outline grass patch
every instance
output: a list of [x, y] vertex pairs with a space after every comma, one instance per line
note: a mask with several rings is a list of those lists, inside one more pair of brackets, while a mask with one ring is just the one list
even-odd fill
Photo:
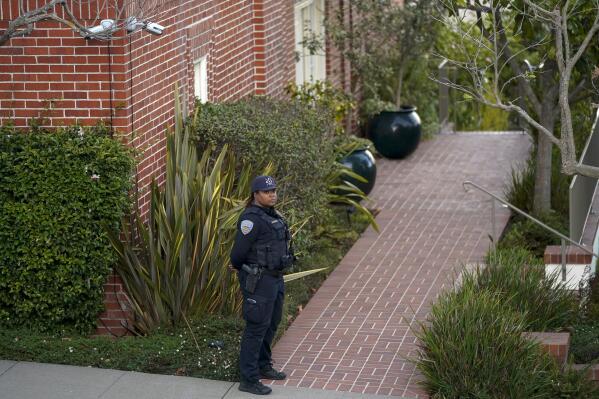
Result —
[[[159, 374], [188, 376], [229, 381], [239, 381], [238, 368], [239, 344], [244, 325], [243, 320], [239, 316], [225, 317], [215, 315], [190, 320], [190, 327], [185, 325], [171, 328], [158, 328], [146, 337], [126, 337], [115, 339], [104, 337], [92, 338], [65, 331], [52, 334], [23, 328], [0, 327], [0, 359], [97, 367]], [[287, 284], [284, 315], [276, 340], [281, 335], [353, 244], [368, 224], [367, 218], [359, 214], [352, 214], [349, 223], [343, 209], [333, 210], [333, 215], [326, 229], [321, 229], [309, 254], [303, 255], [295, 271], [324, 267], [330, 267], [327, 272], [313, 275]]]

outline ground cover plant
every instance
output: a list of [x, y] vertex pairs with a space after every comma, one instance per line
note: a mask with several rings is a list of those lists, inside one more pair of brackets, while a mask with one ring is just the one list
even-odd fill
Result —
[[0, 358], [4, 359], [107, 368], [161, 374], [190, 376], [222, 380], [236, 381], [238, 377], [237, 363], [240, 338], [244, 323], [237, 317], [208, 316], [204, 318], [192, 319], [189, 326], [173, 328], [158, 328], [146, 337], [124, 337], [117, 339], [109, 337], [91, 337], [61, 333], [47, 333], [33, 332], [25, 328], [0, 328]]
[[550, 397], [552, 360], [542, 353], [538, 345], [522, 337], [526, 322], [522, 314], [504, 306], [501, 296], [494, 292], [478, 290], [475, 278], [470, 277], [465, 280], [460, 290], [443, 294], [433, 306], [429, 319], [418, 334], [421, 358], [416, 365], [425, 378], [423, 385], [432, 396], [442, 398], [509, 398]]
[[40, 128], [33, 128], [25, 133], [5, 126], [0, 131], [0, 321], [3, 326], [26, 326], [38, 329], [74, 328], [81, 332], [89, 332], [95, 325], [98, 314], [102, 311], [102, 288], [115, 257], [109, 245], [104, 226], [111, 231], [118, 230], [120, 218], [128, 212], [130, 203], [128, 192], [130, 187], [133, 160], [128, 150], [117, 141], [110, 138], [107, 129], [100, 126], [96, 128], [83, 128], [75, 126], [51, 132]]
[[[448, 398], [513, 398], [517, 397], [562, 398], [599, 397], [599, 392], [590, 380], [583, 377], [583, 373], [572, 370], [561, 371], [560, 367], [534, 342], [521, 335], [526, 331], [560, 329], [573, 323], [577, 315], [577, 303], [570, 293], [554, 281], [544, 279], [542, 269], [538, 264], [526, 265], [534, 260], [534, 256], [521, 249], [488, 255], [489, 265], [483, 270], [463, 271], [460, 287], [441, 295], [434, 305], [428, 318], [416, 333], [419, 340], [419, 359], [415, 360], [417, 368], [424, 374], [423, 385], [433, 397]], [[552, 284], [557, 284], [557, 292], [551, 289]]]

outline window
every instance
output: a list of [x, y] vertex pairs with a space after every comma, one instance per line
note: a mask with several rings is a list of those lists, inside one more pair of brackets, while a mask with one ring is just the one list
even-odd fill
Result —
[[201, 103], [204, 103], [208, 101], [208, 89], [207, 66], [207, 58], [208, 57], [204, 56], [194, 62], [194, 94], [196, 98], [198, 98]]
[[309, 82], [313, 82], [317, 80], [324, 80], [326, 76], [325, 36], [324, 25], [324, 0], [304, 0], [300, 1], [296, 0], [295, 9], [295, 26], [296, 52], [298, 56], [298, 61], [296, 65], [296, 84], [300, 85]]

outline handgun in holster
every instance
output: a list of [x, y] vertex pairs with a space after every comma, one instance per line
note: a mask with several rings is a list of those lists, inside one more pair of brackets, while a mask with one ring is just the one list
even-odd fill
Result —
[[246, 278], [245, 284], [245, 288], [249, 293], [254, 294], [257, 284], [261, 277], [261, 269], [256, 265], [252, 265], [242, 264], [242, 270], [246, 271], [248, 274]]

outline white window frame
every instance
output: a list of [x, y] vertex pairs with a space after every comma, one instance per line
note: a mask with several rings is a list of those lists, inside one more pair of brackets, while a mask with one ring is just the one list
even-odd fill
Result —
[[194, 96], [202, 103], [206, 103], [208, 100], [208, 87], [207, 64], [207, 56], [204, 56], [194, 61], [193, 66], [194, 64]]
[[[326, 79], [326, 52], [324, 48], [318, 53], [311, 55], [308, 50], [301, 43], [304, 39], [304, 34], [306, 30], [310, 30], [315, 33], [324, 40], [325, 35], [324, 20], [325, 14], [324, 5], [324, 0], [304, 0], [302, 1], [296, 1], [294, 18], [295, 30], [295, 50], [299, 56], [299, 60], [296, 64], [296, 84], [301, 85], [305, 83]], [[305, 13], [309, 13], [309, 26], [304, 24]]]

